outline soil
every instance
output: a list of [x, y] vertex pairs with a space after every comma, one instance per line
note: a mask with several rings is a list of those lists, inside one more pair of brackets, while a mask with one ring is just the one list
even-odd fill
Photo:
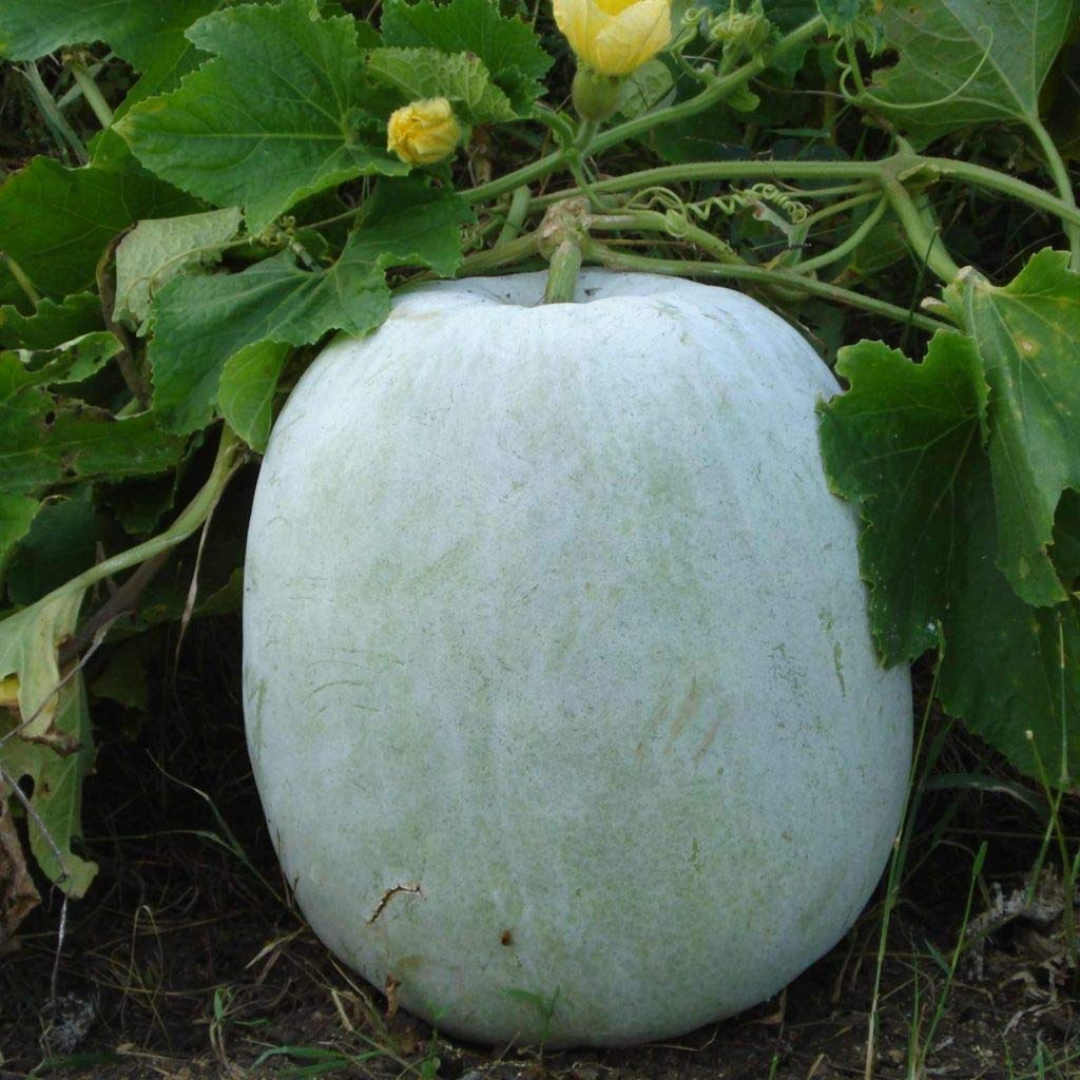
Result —
[[[0, 960], [0, 1078], [32, 1076], [127, 1078], [420, 1076], [420, 1080], [803, 1080], [864, 1076], [882, 916], [880, 891], [850, 935], [778, 997], [743, 1015], [702, 1029], [670, 1043], [616, 1051], [491, 1050], [444, 1040], [337, 964], [286, 902], [248, 767], [236, 687], [236, 625], [224, 619], [195, 630], [179, 672], [163, 678], [158, 716], [138, 721], [121, 710], [103, 717], [97, 774], [88, 785], [85, 824], [88, 848], [102, 868], [88, 899], [68, 906], [62, 942], [63, 907], [56, 892], [23, 925], [16, 949]], [[942, 781], [924, 804], [908, 874], [890, 924], [881, 978], [873, 1075], [881, 1080], [934, 1075], [959, 1078], [1080, 1077], [1080, 1030], [1063, 918], [1065, 897], [1051, 870], [1042, 871], [1032, 898], [1024, 887], [1039, 850], [1041, 822], [1007, 791], [1016, 778], [1003, 778], [1000, 796]], [[1001, 768], [980, 750], [953, 740], [944, 765], [949, 774]], [[989, 838], [986, 864], [972, 889], [972, 865], [982, 837]], [[951, 980], [947, 977], [959, 937], [965, 945]]]

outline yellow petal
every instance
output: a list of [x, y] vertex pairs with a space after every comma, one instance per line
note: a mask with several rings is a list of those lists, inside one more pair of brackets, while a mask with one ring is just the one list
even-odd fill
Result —
[[592, 64], [598, 71], [610, 75], [627, 75], [649, 60], [669, 44], [672, 32], [669, 0], [638, 0], [615, 18], [598, 34], [594, 49], [595, 57]]
[[557, 24], [579, 59], [603, 75], [626, 76], [669, 44], [671, 35], [670, 0], [554, 0], [554, 13]]
[[389, 119], [387, 149], [397, 154], [400, 159], [411, 164], [432, 164], [449, 156], [454, 150], [461, 136], [461, 130], [448, 99], [434, 98], [415, 101], [395, 111]]

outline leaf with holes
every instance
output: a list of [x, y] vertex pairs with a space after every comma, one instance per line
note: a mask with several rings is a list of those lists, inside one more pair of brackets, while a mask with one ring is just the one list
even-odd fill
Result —
[[[67, 894], [75, 899], [83, 896], [97, 873], [97, 864], [81, 858], [72, 851], [73, 842], [81, 838], [82, 782], [93, 763], [93, 745], [81, 672], [57, 694], [58, 703], [52, 723], [52, 733], [58, 748], [15, 735], [0, 744], [0, 765], [15, 782], [28, 778], [34, 785], [30, 801], [38, 819], [28, 822], [30, 848], [41, 870]], [[4, 623], [0, 628], [0, 652], [3, 648]], [[0, 738], [9, 733], [0, 724]]]
[[30, 496], [57, 484], [107, 477], [111, 479], [160, 473], [174, 466], [183, 452], [183, 440], [161, 432], [154, 416], [149, 413], [118, 419], [105, 410], [51, 393], [43, 383], [77, 379], [100, 367], [104, 354], [97, 350], [82, 356], [76, 351], [41, 369], [29, 370], [19, 355], [11, 352], [0, 353], [0, 491]]

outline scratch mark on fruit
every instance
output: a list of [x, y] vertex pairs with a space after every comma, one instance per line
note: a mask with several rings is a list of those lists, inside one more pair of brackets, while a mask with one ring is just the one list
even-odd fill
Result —
[[368, 925], [374, 924], [383, 913], [392, 899], [399, 894], [409, 894], [416, 895], [422, 898], [424, 897], [420, 883], [397, 884], [386, 890], [372, 914], [367, 920]]
[[697, 710], [699, 703], [700, 695], [696, 676], [693, 676], [687, 694], [680, 706], [670, 732], [670, 738], [666, 753], [672, 753], [674, 741], [677, 739]]
[[709, 749], [717, 735], [721, 725], [719, 717], [712, 724], [693, 755], [693, 761], [696, 763], [702, 759]]
[[843, 672], [842, 654], [843, 654], [842, 646], [839, 642], [835, 642], [833, 647], [834, 667], [842, 695], [846, 697], [846, 684]]

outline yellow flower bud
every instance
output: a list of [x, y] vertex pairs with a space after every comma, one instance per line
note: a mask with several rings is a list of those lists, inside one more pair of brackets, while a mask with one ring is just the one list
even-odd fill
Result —
[[415, 101], [395, 111], [389, 118], [387, 149], [395, 153], [403, 161], [411, 164], [426, 165], [440, 161], [452, 154], [461, 136], [461, 129], [448, 100], [443, 97]]
[[18, 697], [20, 684], [18, 676], [14, 675], [10, 675], [0, 680], [0, 707], [18, 709]]
[[672, 0], [554, 0], [554, 15], [557, 24], [579, 59], [597, 72], [609, 76], [626, 76], [650, 59], [670, 43], [672, 32], [670, 9]]

